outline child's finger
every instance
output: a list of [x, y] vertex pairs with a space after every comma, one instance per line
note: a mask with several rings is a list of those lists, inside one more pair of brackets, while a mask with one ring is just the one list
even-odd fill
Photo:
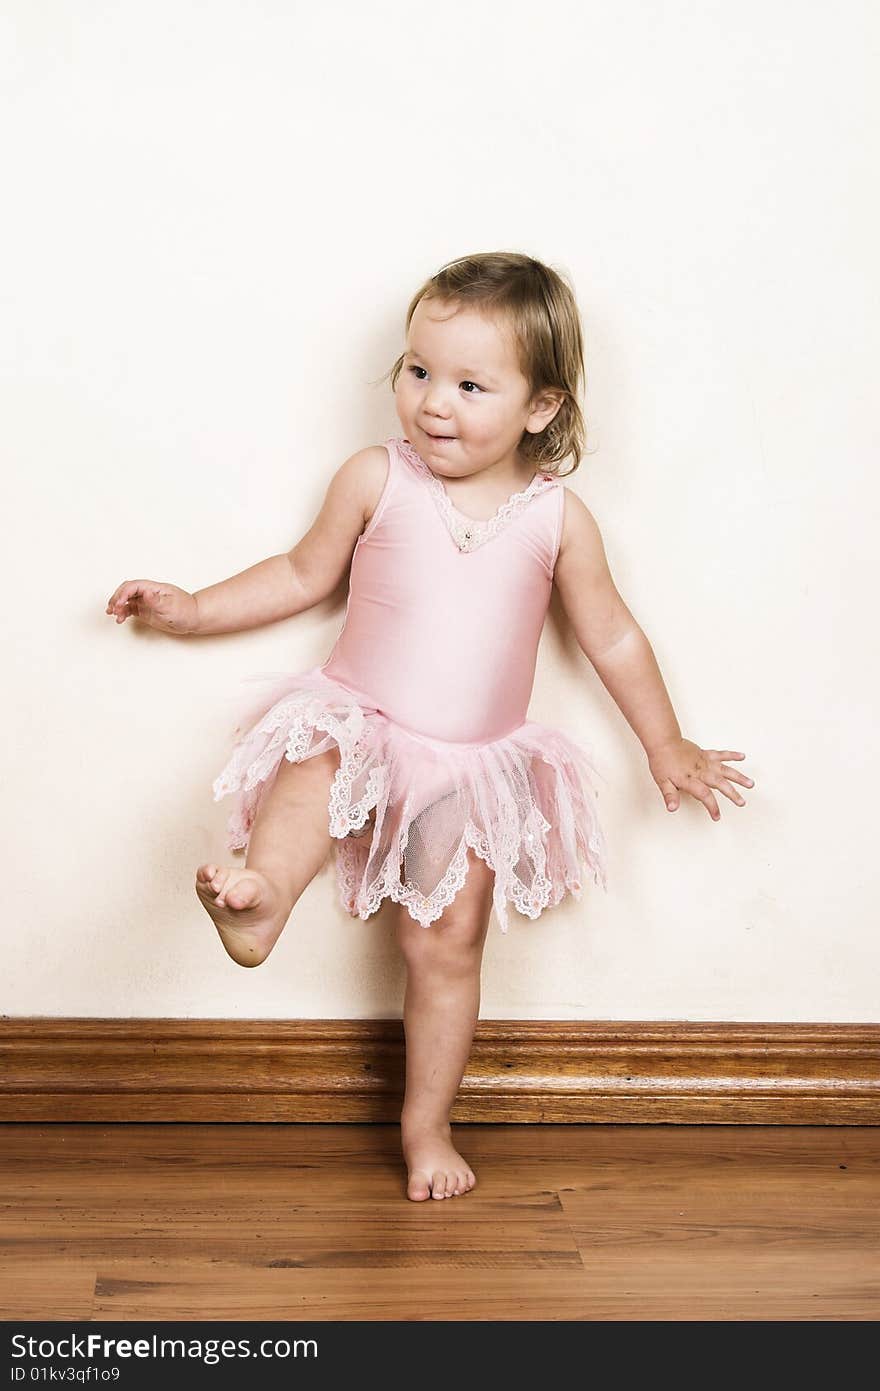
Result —
[[746, 805], [745, 800], [726, 779], [721, 779], [716, 785], [721, 792], [737, 805], [742, 806]]
[[150, 608], [154, 606], [158, 592], [156, 588], [138, 582], [125, 587], [121, 593], [117, 602], [117, 609], [126, 608], [131, 616], [140, 616], [139, 608]]
[[125, 618], [129, 616], [131, 611], [129, 601], [124, 598], [118, 598], [108, 611], [115, 617], [117, 622], [124, 621]]
[[108, 602], [106, 611], [115, 617], [117, 623], [124, 622], [127, 617], [135, 615], [133, 602], [139, 590], [137, 584], [126, 583], [118, 589]]
[[754, 787], [754, 780], [739, 771], [726, 767], [722, 765], [720, 771], [723, 776], [744, 786]]
[[720, 761], [724, 761], [732, 759], [741, 760], [747, 756], [743, 753], [738, 751], [705, 750], [704, 752], [711, 757]]
[[704, 804], [713, 820], [720, 820], [720, 812], [715, 798], [709, 786], [699, 777], [695, 774], [688, 774], [686, 790], [696, 799]]
[[125, 605], [131, 591], [131, 586], [127, 583], [118, 587], [108, 602], [107, 608], [108, 612], [114, 612]]
[[661, 781], [660, 787], [665, 799], [667, 807], [670, 811], [674, 811], [678, 805], [678, 791], [674, 783], [670, 779], [665, 779]]

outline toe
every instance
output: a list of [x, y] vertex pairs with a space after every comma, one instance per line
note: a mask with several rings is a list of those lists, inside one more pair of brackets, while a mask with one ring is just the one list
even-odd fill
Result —
[[430, 1195], [430, 1189], [428, 1177], [423, 1171], [415, 1170], [410, 1176], [408, 1186], [408, 1197], [415, 1200], [427, 1199]]
[[225, 869], [220, 868], [210, 881], [209, 887], [216, 895], [216, 901], [221, 904], [224, 902], [223, 891], [229, 878], [229, 871]]
[[227, 902], [233, 906], [247, 900], [252, 885], [246, 880], [242, 882], [241, 875], [235, 877], [230, 873], [223, 891], [223, 895]]
[[264, 879], [252, 873], [239, 873], [234, 883], [230, 884], [225, 895], [227, 904], [237, 909], [251, 909], [259, 907], [263, 904], [265, 897]]
[[444, 1199], [446, 1195], [446, 1173], [442, 1171], [435, 1171], [432, 1180], [432, 1197], [436, 1199]]

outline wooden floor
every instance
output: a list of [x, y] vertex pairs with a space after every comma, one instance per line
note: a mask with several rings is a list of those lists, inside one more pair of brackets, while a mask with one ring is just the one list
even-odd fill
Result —
[[880, 1127], [458, 1125], [452, 1134], [477, 1176], [477, 1188], [459, 1199], [407, 1201], [396, 1125], [0, 1125], [2, 1196], [0, 1318], [73, 1320], [679, 1320], [877, 1320], [880, 1310]]

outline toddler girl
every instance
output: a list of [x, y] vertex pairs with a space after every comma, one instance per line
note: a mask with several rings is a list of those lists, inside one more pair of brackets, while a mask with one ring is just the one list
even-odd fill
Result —
[[229, 760], [213, 784], [214, 798], [232, 797], [227, 848], [247, 850], [244, 867], [206, 863], [197, 870], [195, 889], [233, 960], [246, 967], [265, 962], [299, 898], [334, 846], [340, 900], [348, 913], [366, 919], [389, 899], [407, 970], [405, 1003], [406, 1089], [400, 1124], [411, 1200], [464, 1195], [477, 1181], [452, 1142], [449, 1114], [466, 1066], [479, 1009], [481, 955], [492, 908], [506, 933], [509, 905], [531, 920], [569, 894], [580, 900], [584, 873], [606, 888], [606, 853], [588, 752], [559, 729], [527, 720], [538, 645], [554, 582], [578, 641], [644, 746], [652, 776], [672, 811], [684, 790], [720, 817], [712, 787], [744, 806], [732, 783], [754, 784], [722, 761], [745, 757], [736, 751], [705, 750], [683, 738], [649, 643], [612, 582], [597, 525], [579, 497], [563, 485], [559, 464], [583, 454], [584, 428], [578, 398], [583, 369], [581, 328], [575, 298], [559, 273], [524, 255], [495, 252], [450, 262], [419, 288], [408, 307], [406, 349], [389, 374], [403, 434], [358, 451], [337, 468], [315, 521], [293, 548], [194, 594], [142, 579], [121, 583], [106, 606], [119, 624], [132, 616], [169, 633], [206, 635], [244, 630], [303, 612], [330, 596], [351, 566], [345, 624], [325, 663], [276, 679], [238, 720]]

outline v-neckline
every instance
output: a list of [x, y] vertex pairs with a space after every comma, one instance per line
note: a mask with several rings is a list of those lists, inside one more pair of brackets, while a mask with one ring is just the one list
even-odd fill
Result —
[[555, 476], [537, 470], [528, 485], [512, 494], [496, 508], [491, 517], [484, 519], [474, 519], [460, 510], [453, 501], [440, 477], [434, 473], [409, 440], [404, 437], [398, 441], [410, 459], [425, 475], [445, 522], [460, 551], [469, 551], [475, 549], [493, 536], [527, 503], [540, 492], [557, 483]]

